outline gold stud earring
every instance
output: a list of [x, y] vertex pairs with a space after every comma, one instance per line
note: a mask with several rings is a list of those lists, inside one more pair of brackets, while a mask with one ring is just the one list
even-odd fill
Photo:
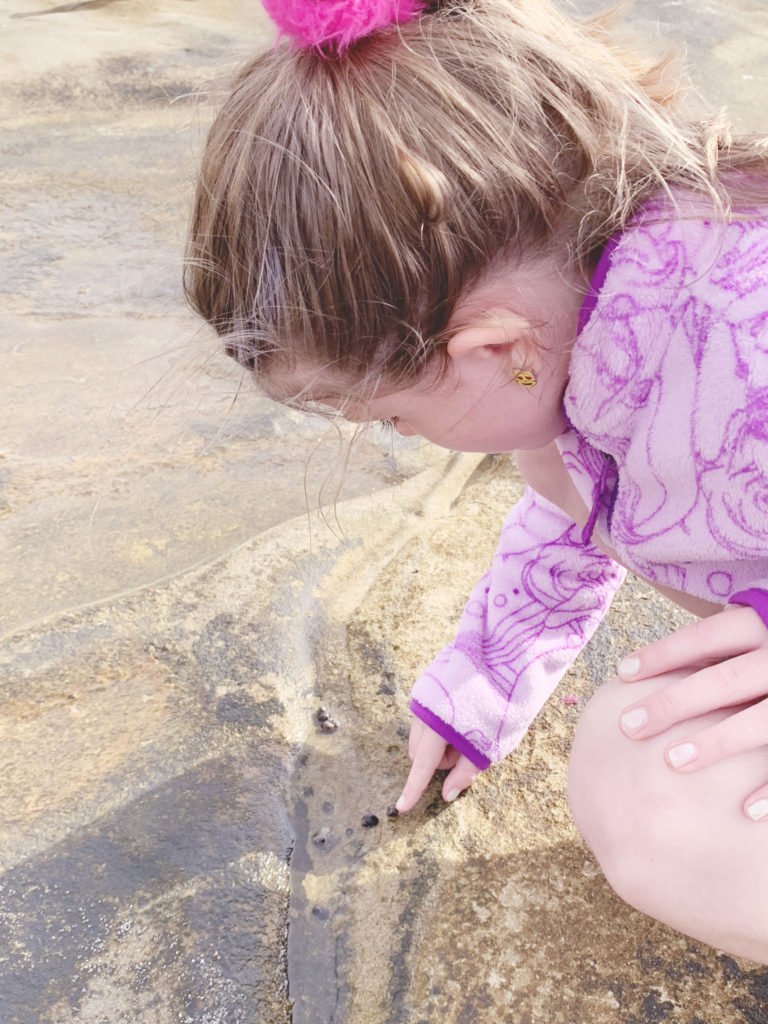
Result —
[[521, 369], [514, 371], [513, 376], [516, 383], [527, 389], [534, 388], [537, 384], [537, 379], [532, 371], [525, 369]]

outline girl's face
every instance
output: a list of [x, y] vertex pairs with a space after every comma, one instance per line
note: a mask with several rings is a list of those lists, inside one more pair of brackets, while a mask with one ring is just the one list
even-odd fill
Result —
[[[476, 287], [458, 307], [449, 326], [448, 369], [443, 377], [429, 372], [415, 384], [396, 391], [378, 390], [371, 398], [363, 400], [350, 391], [342, 397], [338, 386], [332, 394], [314, 393], [324, 391], [321, 378], [310, 389], [314, 400], [338, 410], [346, 419], [356, 422], [389, 421], [404, 436], [418, 435], [450, 450], [493, 453], [542, 447], [555, 439], [566, 427], [561, 403], [568, 377], [568, 367], [585, 287], [580, 274], [560, 272], [549, 259], [525, 267], [502, 269]], [[521, 368], [531, 371], [538, 381], [530, 390], [517, 383], [512, 374]]]
[[[509, 366], [508, 354], [490, 342], [487, 349], [475, 349], [450, 359], [448, 372], [442, 379], [435, 381], [429, 377], [410, 387], [387, 394], [378, 394], [365, 403], [347, 399], [340, 409], [344, 417], [355, 422], [389, 421], [397, 432], [405, 436], [419, 435], [445, 448], [457, 451], [497, 453], [517, 449], [538, 448], [549, 443], [566, 428], [561, 411], [562, 385], [555, 385], [555, 376], [542, 370], [540, 361], [535, 371], [538, 381], [535, 388], [527, 389], [514, 382], [510, 370], [531, 368], [530, 360], [525, 366]], [[497, 328], [483, 328], [490, 333]]]

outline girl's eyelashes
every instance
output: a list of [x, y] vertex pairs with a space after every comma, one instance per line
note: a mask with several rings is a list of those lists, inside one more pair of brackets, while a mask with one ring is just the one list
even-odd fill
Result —
[[389, 429], [396, 429], [398, 417], [392, 417], [378, 421], [380, 426]]

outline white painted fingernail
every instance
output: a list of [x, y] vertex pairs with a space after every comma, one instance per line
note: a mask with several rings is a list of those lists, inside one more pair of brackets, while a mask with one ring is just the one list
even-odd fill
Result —
[[620, 719], [622, 728], [627, 732], [632, 733], [636, 732], [645, 726], [648, 722], [648, 714], [645, 708], [638, 707], [623, 714]]
[[405, 810], [405, 803], [402, 797], [399, 797], [394, 807], [401, 813]]
[[695, 760], [698, 754], [697, 748], [691, 743], [683, 743], [668, 750], [668, 758], [673, 767], [678, 768], [686, 765]]
[[747, 806], [747, 812], [752, 819], [756, 821], [760, 820], [768, 815], [768, 799], [761, 799]]
[[637, 674], [640, 670], [640, 658], [633, 656], [622, 659], [619, 663], [618, 668], [618, 673], [622, 676], [631, 677]]
[[453, 789], [448, 792], [446, 799], [447, 802], [453, 802], [459, 795], [461, 791], [458, 789]]

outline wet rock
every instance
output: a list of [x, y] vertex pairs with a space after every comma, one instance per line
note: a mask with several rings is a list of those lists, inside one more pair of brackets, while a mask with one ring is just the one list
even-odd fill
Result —
[[266, 725], [268, 720], [273, 716], [279, 715], [285, 710], [282, 702], [273, 698], [263, 701], [256, 701], [250, 694], [243, 692], [234, 692], [221, 697], [216, 705], [216, 716], [218, 720], [240, 728]]

